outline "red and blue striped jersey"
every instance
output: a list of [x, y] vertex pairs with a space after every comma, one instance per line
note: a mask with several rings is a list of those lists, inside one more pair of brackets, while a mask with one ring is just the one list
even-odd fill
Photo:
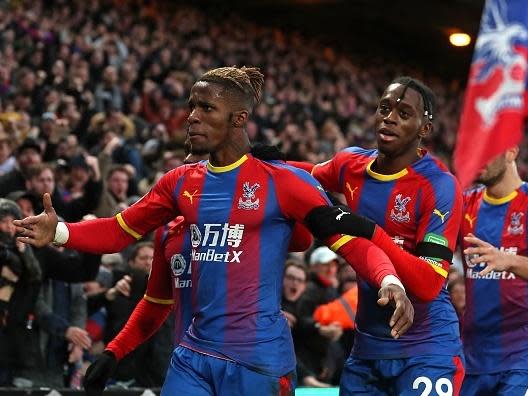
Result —
[[175, 220], [160, 228], [156, 231], [155, 240], [154, 258], [145, 297], [147, 300], [161, 304], [172, 304], [174, 317], [174, 345], [178, 345], [192, 320], [193, 309], [192, 302], [192, 284], [191, 250], [189, 232], [183, 217], [179, 216]]
[[[462, 325], [462, 336], [468, 374], [481, 374], [528, 368], [528, 282], [509, 272], [492, 272], [482, 277], [478, 274], [486, 264], [473, 264], [463, 257], [466, 288], [466, 305]], [[465, 208], [461, 234], [473, 233], [479, 238], [510, 254], [528, 255], [528, 184], [524, 183], [521, 187], [504, 198], [495, 199], [487, 195], [484, 186], [468, 191], [464, 196]], [[463, 249], [469, 246], [463, 241]]]
[[[332, 160], [315, 166], [311, 172], [326, 190], [343, 193], [352, 210], [373, 220], [380, 226], [404, 249], [413, 252], [419, 242], [423, 241], [440, 244], [454, 250], [459, 229], [462, 210], [462, 193], [454, 176], [448, 172], [445, 166], [423, 149], [421, 159], [396, 174], [384, 175], [375, 172], [370, 168], [378, 154], [377, 150], [368, 150], [357, 147], [352, 147], [339, 152]], [[356, 318], [357, 331], [352, 354], [358, 358], [375, 359], [402, 358], [426, 354], [457, 355], [461, 350], [458, 319], [444, 286], [437, 298], [428, 304], [410, 296], [415, 310], [414, 323], [405, 335], [396, 340], [391, 337], [387, 323], [391, 313], [389, 309], [377, 305], [378, 291], [359, 278], [359, 291], [358, 310]], [[447, 269], [437, 266], [432, 267], [443, 276], [447, 278]]]
[[[189, 244], [191, 269], [193, 321], [181, 341], [182, 345], [200, 352], [236, 361], [243, 365], [270, 375], [282, 376], [295, 369], [295, 358], [290, 331], [286, 320], [280, 309], [283, 268], [295, 220], [301, 222], [313, 207], [330, 204], [323, 189], [307, 172], [291, 167], [280, 161], [265, 162], [246, 154], [234, 164], [224, 167], [215, 167], [207, 162], [182, 166], [166, 174], [147, 195], [117, 217], [122, 228], [132, 235], [138, 237], [180, 215], [184, 217], [187, 224], [185, 242]], [[178, 274], [184, 265], [177, 263]]]
[[[192, 278], [191, 253], [192, 253], [189, 230], [182, 216], [178, 216], [175, 220], [156, 230], [154, 256], [145, 298], [149, 301], [161, 304], [172, 304], [174, 320], [174, 345], [178, 345], [189, 327], [193, 317]], [[300, 223], [295, 223], [288, 251], [304, 251], [311, 245], [313, 238], [307, 229]]]

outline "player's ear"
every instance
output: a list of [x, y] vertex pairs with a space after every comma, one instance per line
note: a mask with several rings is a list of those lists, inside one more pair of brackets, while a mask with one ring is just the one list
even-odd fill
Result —
[[232, 117], [233, 122], [233, 126], [236, 128], [243, 128], [245, 125], [247, 121], [249, 116], [249, 112], [246, 110], [242, 110], [238, 111], [233, 112], [233, 119]]
[[428, 136], [432, 131], [433, 127], [433, 125], [431, 121], [426, 121], [422, 127], [420, 128], [419, 135], [420, 138], [424, 138]]

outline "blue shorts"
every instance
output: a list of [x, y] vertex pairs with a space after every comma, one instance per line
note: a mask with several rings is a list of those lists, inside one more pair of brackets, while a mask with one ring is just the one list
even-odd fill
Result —
[[340, 396], [358, 395], [379, 396], [399, 395], [404, 396], [458, 396], [464, 376], [464, 362], [462, 357], [436, 356], [423, 356], [399, 359], [369, 360], [357, 359], [351, 356], [346, 361], [341, 377]]
[[226, 360], [203, 354], [179, 345], [174, 351], [161, 392], [161, 396], [221, 396], [225, 395], [234, 396], [259, 395], [266, 396], [285, 396], [294, 395], [295, 383], [294, 373], [281, 377], [270, 376], [259, 373], [230, 360]]
[[480, 396], [500, 396], [504, 395], [513, 396], [523, 396], [528, 395], [528, 370], [512, 370], [504, 372], [489, 374], [466, 375], [462, 387], [462, 395], [467, 396], [477, 395]]

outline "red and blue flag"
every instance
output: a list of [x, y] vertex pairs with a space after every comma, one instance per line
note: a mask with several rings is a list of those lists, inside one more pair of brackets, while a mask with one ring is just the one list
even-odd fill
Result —
[[509, 148], [520, 143], [523, 135], [524, 118], [526, 114], [526, 102], [525, 97], [528, 66], [528, 2], [524, 0], [487, 0], [484, 9], [478, 38], [476, 43], [465, 96], [465, 101], [460, 122], [454, 159], [456, 173], [463, 188], [468, 187], [482, 168], [491, 160]]

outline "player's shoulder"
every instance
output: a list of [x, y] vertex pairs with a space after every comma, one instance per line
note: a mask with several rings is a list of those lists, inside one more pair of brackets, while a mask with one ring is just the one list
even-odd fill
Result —
[[484, 193], [485, 187], [484, 185], [477, 185], [467, 189], [463, 194], [465, 203], [466, 202], [468, 202], [477, 200], [482, 198]]
[[356, 146], [350, 146], [340, 151], [335, 155], [334, 159], [341, 159], [352, 158], [357, 161], [357, 160], [361, 160], [370, 161], [375, 158], [378, 154], [378, 149], [368, 149]]
[[267, 172], [274, 176], [279, 175], [285, 177], [302, 177], [310, 174], [304, 170], [288, 164], [284, 161], [280, 160], [264, 160], [255, 158], [254, 160]]
[[288, 183], [305, 182], [315, 186], [319, 184], [311, 174], [304, 170], [291, 165], [281, 160], [262, 160], [253, 157], [253, 160], [272, 177], [275, 183]]
[[196, 163], [190, 164], [185, 164], [177, 167], [167, 172], [165, 176], [173, 177], [178, 178], [185, 175], [194, 174], [205, 174], [207, 171], [207, 161], [203, 160], [205, 161], [200, 161]]
[[448, 168], [440, 159], [429, 153], [426, 153], [421, 160], [418, 161], [412, 166], [415, 172], [419, 174], [430, 182], [436, 185], [443, 185], [448, 184], [458, 186], [458, 182], [455, 176], [450, 171]]

